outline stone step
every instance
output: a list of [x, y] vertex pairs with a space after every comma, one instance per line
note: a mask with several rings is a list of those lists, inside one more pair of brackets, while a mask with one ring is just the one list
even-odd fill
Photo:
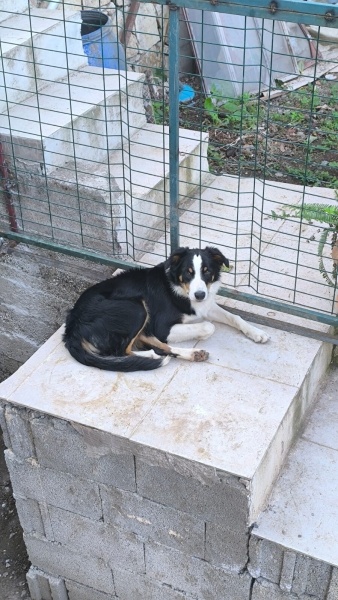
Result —
[[261, 514], [253, 534], [257, 537], [331, 565], [338, 566], [338, 549], [336, 524], [338, 519], [338, 369], [336, 368], [321, 391], [320, 398], [301, 435], [292, 449], [269, 500], [267, 509]]
[[[156, 239], [163, 234], [165, 219], [169, 204], [169, 127], [147, 124], [130, 139], [125, 139], [123, 148], [109, 152], [109, 160], [104, 163], [97, 162], [97, 152], [93, 153], [90, 160], [78, 160], [75, 166], [72, 161], [64, 167], [55, 169], [46, 179], [37, 169], [34, 174], [31, 161], [21, 163], [19, 187], [20, 193], [20, 214], [27, 233], [38, 235], [58, 241], [112, 254], [123, 254], [135, 260], [143, 252], [147, 240]], [[202, 178], [208, 176], [207, 165], [207, 134], [181, 129], [179, 157], [180, 199], [190, 195], [200, 183], [201, 177], [199, 169], [202, 163]]]
[[[9, 106], [18, 104], [34, 93], [50, 83], [66, 76], [69, 70], [75, 70], [87, 64], [87, 57], [84, 55], [80, 33], [80, 12], [72, 10], [54, 10], [32, 9], [25, 13], [13, 15], [1, 23], [1, 39], [2, 59], [0, 77], [0, 112], [4, 112]], [[7, 6], [7, 10], [15, 10]]]
[[29, 7], [29, 0], [0, 0], [0, 22], [4, 21], [9, 18], [10, 18], [16, 14], [21, 13], [28, 11]]
[[37, 94], [32, 95], [17, 105], [10, 108], [7, 114], [0, 115], [0, 130], [5, 140], [11, 136], [14, 155], [19, 155], [24, 149], [26, 154], [30, 153], [32, 162], [37, 162], [43, 166], [46, 174], [74, 159], [107, 162], [109, 150], [121, 146], [123, 136], [128, 139], [146, 124], [142, 95], [143, 85], [143, 74], [128, 72], [122, 74], [118, 71], [111, 70], [103, 72], [101, 68], [87, 66], [78, 71], [69, 71], [68, 77], [47, 86]]

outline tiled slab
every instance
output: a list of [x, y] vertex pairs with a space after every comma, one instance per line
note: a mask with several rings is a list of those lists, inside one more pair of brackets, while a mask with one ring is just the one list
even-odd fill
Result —
[[20, 369], [0, 386], [0, 398], [74, 422], [130, 439], [134, 442], [202, 464], [218, 468], [252, 482], [251, 514], [254, 518], [282, 464], [287, 449], [299, 424], [299, 417], [310, 401], [314, 391], [304, 387], [315, 362], [316, 382], [326, 368], [331, 353], [317, 341], [270, 329], [272, 339], [265, 345], [257, 345], [229, 327], [217, 325], [214, 337], [194, 345], [209, 350], [210, 358], [206, 363], [190, 363], [173, 359], [163, 368], [150, 372], [139, 372], [126, 374], [102, 371], [80, 365], [69, 356], [61, 341], [62, 328]]
[[263, 512], [258, 521], [258, 527], [253, 531], [257, 536], [266, 539], [322, 561], [338, 566], [338, 537], [337, 533], [338, 513], [338, 368], [330, 374], [329, 385], [321, 391], [320, 399], [314, 410], [302, 435], [291, 452], [269, 500], [268, 508]]

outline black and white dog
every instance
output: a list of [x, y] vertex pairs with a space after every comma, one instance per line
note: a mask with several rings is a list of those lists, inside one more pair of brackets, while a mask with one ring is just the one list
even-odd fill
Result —
[[229, 266], [229, 262], [217, 248], [207, 247], [203, 250], [184, 248], [177, 249], [167, 260], [152, 268], [133, 268], [87, 289], [79, 298], [67, 317], [64, 338], [65, 344], [71, 355], [82, 364], [112, 371], [130, 371], [155, 369], [167, 363], [172, 356], [190, 361], [207, 361], [208, 353], [203, 350], [178, 348], [172, 344], [194, 339], [206, 339], [216, 330], [210, 320], [233, 326], [255, 342], [266, 343], [269, 337], [266, 333], [248, 324], [241, 318], [227, 312], [216, 304], [216, 294], [220, 284], [220, 274], [222, 266]]

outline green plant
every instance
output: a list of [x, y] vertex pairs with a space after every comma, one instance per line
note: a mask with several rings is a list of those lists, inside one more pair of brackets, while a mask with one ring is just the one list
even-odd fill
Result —
[[[314, 221], [322, 224], [320, 237], [318, 242], [317, 253], [319, 260], [319, 270], [322, 275], [329, 285], [334, 287], [337, 285], [338, 267], [338, 206], [330, 204], [309, 203], [305, 203], [299, 206], [293, 205], [286, 205], [281, 208], [279, 213], [272, 211], [272, 218], [275, 219], [281, 218], [286, 219], [290, 218], [303, 220], [311, 223]], [[328, 238], [331, 234], [331, 241], [333, 265], [330, 275], [324, 263], [324, 249], [327, 243]], [[337, 191], [335, 201], [338, 202]]]
[[152, 103], [153, 115], [155, 123], [156, 124], [162, 124], [168, 120], [169, 116], [169, 109], [168, 105], [163, 101], [165, 100], [153, 100]]
[[204, 99], [204, 110], [215, 126], [221, 126], [231, 127], [235, 129], [244, 128], [252, 128], [255, 124], [257, 120], [259, 111], [257, 104], [248, 92], [237, 98], [230, 98], [224, 95], [220, 88], [213, 84], [210, 90], [210, 95]]

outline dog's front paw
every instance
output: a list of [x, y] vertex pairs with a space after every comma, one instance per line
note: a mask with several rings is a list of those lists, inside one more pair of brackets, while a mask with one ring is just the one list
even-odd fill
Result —
[[209, 354], [207, 351], [201, 350], [195, 350], [193, 353], [193, 358], [192, 358], [194, 362], [201, 362], [205, 361], [209, 358]]
[[266, 343], [270, 338], [270, 336], [263, 331], [255, 327], [251, 327], [245, 331], [245, 335], [252, 340], [257, 343]]

